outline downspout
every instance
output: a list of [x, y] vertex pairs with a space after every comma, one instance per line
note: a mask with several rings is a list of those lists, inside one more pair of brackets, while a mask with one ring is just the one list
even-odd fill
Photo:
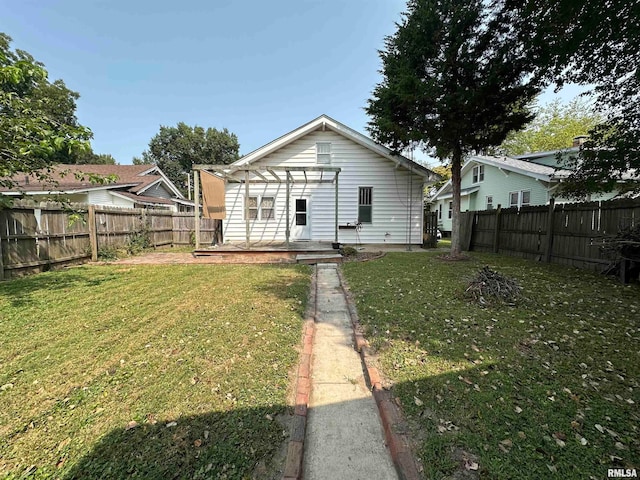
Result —
[[[409, 215], [408, 222], [408, 242], [407, 251], [412, 251], [411, 241], [412, 241], [411, 233], [412, 225], [412, 202], [413, 198], [412, 196], [413, 184], [412, 177], [413, 175], [412, 164], [410, 164], [409, 175], [409, 182], [410, 186], [409, 190], [410, 196], [409, 194], [408, 211]], [[413, 157], [414, 155], [412, 147], [411, 156], [411, 162], [413, 162]]]

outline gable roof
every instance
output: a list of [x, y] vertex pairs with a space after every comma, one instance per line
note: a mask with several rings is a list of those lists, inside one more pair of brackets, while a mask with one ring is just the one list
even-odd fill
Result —
[[[462, 177], [471, 169], [475, 166], [481, 164], [492, 166], [500, 169], [528, 176], [541, 181], [548, 182], [558, 181], [571, 173], [570, 171], [557, 169], [552, 167], [531, 162], [508, 157], [480, 156], [470, 156], [462, 167], [461, 172]], [[448, 193], [452, 189], [451, 180], [448, 180], [433, 197], [433, 199], [441, 198]], [[468, 189], [467, 194], [472, 192]]]
[[[102, 189], [125, 190], [139, 196], [153, 186], [162, 182], [176, 198], [184, 199], [183, 195], [158, 167], [154, 165], [92, 165], [60, 164], [52, 167], [47, 174], [49, 178], [45, 181], [39, 179], [36, 173], [22, 176], [15, 175], [13, 179], [15, 186], [11, 189], [4, 187], [0, 189], [3, 192], [17, 191], [27, 193], [31, 192], [56, 193], [76, 193]], [[112, 183], [101, 184], [93, 182], [86, 176], [90, 174], [102, 176], [116, 175], [117, 179]]]
[[328, 129], [336, 133], [401, 166], [412, 171], [430, 181], [436, 181], [439, 177], [436, 173], [421, 165], [401, 155], [394, 154], [391, 150], [375, 142], [371, 139], [324, 114], [311, 121], [261, 147], [251, 152], [230, 165], [236, 167], [246, 166], [259, 160], [279, 149], [297, 140], [314, 131], [321, 129]]

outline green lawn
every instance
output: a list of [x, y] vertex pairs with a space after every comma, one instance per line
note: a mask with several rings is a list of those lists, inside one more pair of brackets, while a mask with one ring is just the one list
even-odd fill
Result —
[[[393, 383], [393, 389], [410, 421], [427, 479], [440, 479], [466, 468], [477, 462], [480, 479], [531, 479], [552, 478], [573, 479], [606, 478], [607, 468], [640, 466], [640, 285], [623, 286], [615, 280], [584, 271], [486, 254], [472, 254], [471, 261], [449, 262], [438, 259], [436, 253], [406, 254], [398, 253], [371, 262], [344, 264], [344, 273], [355, 297], [367, 338], [377, 350], [383, 374]], [[520, 281], [527, 300], [514, 307], [483, 308], [467, 301], [463, 295], [468, 280], [484, 265]]]
[[90, 266], [37, 275], [0, 284], [0, 478], [250, 478], [255, 471], [264, 472], [283, 441], [285, 428], [277, 418], [288, 411], [287, 397], [291, 387], [289, 373], [296, 364], [310, 273], [306, 267], [208, 266]]

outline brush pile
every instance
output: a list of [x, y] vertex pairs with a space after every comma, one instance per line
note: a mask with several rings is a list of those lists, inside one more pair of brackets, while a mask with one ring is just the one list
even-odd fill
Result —
[[484, 306], [500, 304], [514, 305], [521, 298], [522, 288], [517, 281], [492, 270], [487, 266], [484, 266], [469, 283], [464, 295], [474, 302]]

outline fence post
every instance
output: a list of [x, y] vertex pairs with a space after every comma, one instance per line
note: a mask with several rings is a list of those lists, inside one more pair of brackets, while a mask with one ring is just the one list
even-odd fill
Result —
[[194, 180], [194, 215], [195, 219], [194, 224], [195, 246], [196, 250], [200, 248], [200, 188], [199, 171], [196, 169], [193, 170]]
[[0, 233], [0, 280], [4, 280], [4, 268], [3, 259], [2, 242], [2, 238]]
[[95, 205], [88, 205], [88, 217], [89, 235], [91, 250], [91, 260], [94, 262], [98, 260], [98, 248], [97, 229], [96, 220]]
[[499, 249], [499, 238], [500, 230], [501, 208], [500, 203], [497, 207], [495, 217], [494, 237], [493, 240], [493, 253], [498, 253]]
[[547, 221], [547, 233], [545, 255], [545, 263], [551, 263], [552, 252], [554, 232], [555, 218], [554, 220], [555, 212], [555, 199], [552, 197], [549, 202], [548, 216]]

